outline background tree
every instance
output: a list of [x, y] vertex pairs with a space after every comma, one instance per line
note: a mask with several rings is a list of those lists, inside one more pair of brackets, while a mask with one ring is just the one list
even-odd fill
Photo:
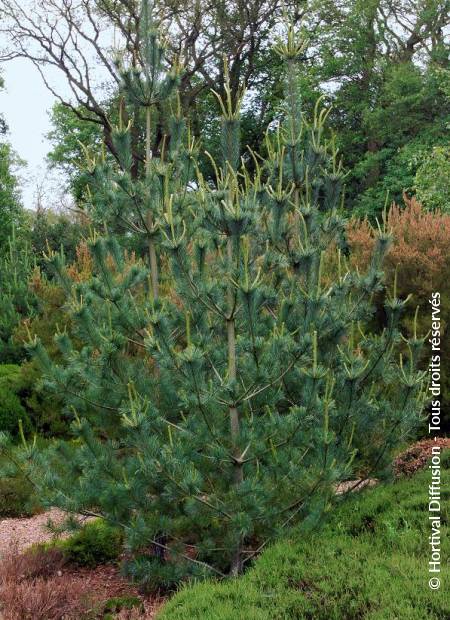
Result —
[[0, 257], [4, 257], [9, 251], [9, 238], [12, 234], [14, 228], [18, 230], [25, 225], [25, 218], [20, 196], [19, 181], [17, 175], [17, 169], [22, 163], [7, 142], [0, 142], [0, 219], [1, 223], [0, 234]]
[[[7, 139], [8, 126], [4, 117], [0, 112], [0, 220], [1, 224], [0, 229], [0, 260], [3, 261], [7, 256], [7, 261], [11, 261], [11, 238], [14, 237], [13, 246], [16, 247], [19, 238], [26, 228], [26, 219], [21, 200], [21, 196], [18, 173], [21, 167], [24, 163], [13, 150]], [[0, 91], [4, 86], [4, 81], [0, 75]]]
[[75, 213], [71, 211], [56, 212], [40, 207], [29, 218], [30, 222], [29, 241], [36, 265], [45, 273], [47, 270], [47, 262], [45, 257], [48, 252], [63, 252], [69, 264], [74, 262], [76, 258], [77, 248], [83, 236], [89, 235], [88, 220], [82, 213]]
[[[0, 114], [0, 135], [3, 136], [7, 133], [8, 129], [8, 126], [5, 119], [3, 114]], [[0, 76], [0, 90], [4, 88], [4, 81], [1, 75]]]
[[13, 234], [8, 240], [8, 250], [1, 260], [0, 279], [0, 364], [17, 363], [25, 358], [25, 350], [23, 344], [14, 339], [14, 333], [21, 320], [26, 317], [32, 316], [37, 307], [37, 299], [28, 286], [28, 280], [31, 275], [34, 265], [33, 259], [30, 253], [29, 246], [21, 239], [17, 239], [14, 227]]
[[312, 69], [322, 87], [328, 90], [333, 106], [331, 122], [336, 131], [338, 144], [345, 154], [351, 173], [347, 183], [350, 203], [358, 207], [360, 212], [373, 214], [382, 210], [388, 190], [391, 198], [401, 202], [403, 190], [412, 187], [415, 171], [419, 163], [416, 156], [419, 151], [442, 142], [449, 113], [448, 102], [443, 96], [448, 77], [448, 56], [445, 52], [444, 30], [448, 23], [448, 2], [433, 1], [392, 2], [383, 0], [364, 2], [344, 0], [338, 3], [324, 2], [312, 3], [305, 19], [321, 16], [319, 27], [306, 25], [317, 47], [310, 58], [315, 65]]
[[450, 148], [447, 144], [443, 146], [435, 146], [425, 154], [420, 165], [417, 169], [414, 183], [414, 187], [418, 199], [426, 205], [429, 209], [438, 210], [444, 213], [449, 213], [450, 209], [448, 201], [448, 196], [450, 172]]
[[[7, 42], [2, 57], [7, 60], [17, 57], [25, 57], [35, 64], [49, 90], [81, 120], [97, 125], [102, 131], [104, 143], [113, 155], [117, 155], [112, 138], [112, 124], [108, 114], [108, 99], [117, 93], [121, 79], [115, 59], [118, 51], [133, 68], [142, 65], [142, 48], [140, 36], [140, 13], [138, 0], [85, 0], [75, 3], [64, 0], [33, 0], [25, 7], [16, 0], [1, 0], [0, 9], [3, 18], [1, 31]], [[155, 12], [163, 23], [170, 24], [168, 32], [168, 65], [173, 64], [175, 58], [181, 58], [185, 68], [180, 89], [180, 95], [184, 111], [191, 110], [198, 133], [199, 122], [195, 122], [195, 108], [197, 96], [213, 85], [220, 92], [224, 92], [223, 55], [227, 56], [230, 70], [233, 98], [240, 82], [251, 84], [258, 55], [267, 45], [267, 37], [280, 13], [282, 3], [278, 0], [259, 0], [249, 5], [239, 0], [231, 3], [220, 0], [198, 1], [194, 3], [174, 3], [168, 0], [163, 2], [155, 1]], [[65, 76], [72, 98], [66, 98], [54, 89], [46, 71], [49, 67], [57, 69]], [[138, 121], [134, 123], [135, 131], [132, 137], [132, 154], [135, 171], [145, 155], [139, 151]], [[136, 110], [132, 108], [130, 114], [136, 115]]]
[[67, 180], [67, 189], [74, 198], [76, 205], [83, 201], [85, 188], [80, 182], [80, 174], [85, 162], [86, 153], [82, 145], [88, 145], [92, 149], [101, 150], [102, 142], [102, 132], [98, 124], [84, 121], [70, 108], [60, 103], [56, 103], [52, 109], [50, 118], [52, 127], [46, 136], [52, 147], [48, 155], [49, 166], [63, 172]]
[[[28, 314], [32, 314], [36, 305], [36, 298], [28, 291], [27, 282], [33, 268], [33, 258], [30, 253], [28, 236], [29, 232], [28, 221], [21, 202], [19, 179], [17, 175], [18, 168], [24, 163], [16, 154], [6, 139], [7, 127], [4, 117], [0, 113], [0, 364], [20, 361], [24, 358], [25, 352], [23, 345], [14, 341], [13, 337], [14, 331], [22, 318]], [[0, 76], [0, 90], [4, 85], [3, 80]]]

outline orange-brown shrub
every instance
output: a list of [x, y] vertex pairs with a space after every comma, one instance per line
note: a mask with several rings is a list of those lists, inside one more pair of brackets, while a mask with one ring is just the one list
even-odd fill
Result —
[[67, 575], [61, 572], [64, 561], [61, 553], [57, 550], [34, 550], [19, 554], [16, 549], [12, 548], [5, 554], [0, 563], [0, 612], [4, 620], [80, 620], [91, 607], [89, 600], [89, 593], [86, 585], [79, 581], [74, 581]]
[[[392, 291], [395, 273], [397, 269], [397, 295], [401, 298], [405, 298], [410, 294], [411, 298], [402, 321], [403, 327], [411, 333], [415, 310], [419, 307], [418, 331], [421, 336], [427, 334], [431, 326], [431, 316], [429, 300], [432, 292], [439, 292], [441, 296], [441, 349], [444, 353], [450, 346], [450, 215], [435, 211], [425, 211], [416, 199], [404, 196], [405, 208], [393, 204], [387, 215], [387, 224], [393, 235], [393, 242], [384, 262], [385, 281], [388, 291]], [[374, 243], [374, 233], [367, 221], [352, 220], [348, 227], [347, 236], [351, 251], [350, 263], [364, 271], [370, 258]], [[450, 356], [443, 354], [441, 360], [442, 432], [450, 429]], [[376, 301], [379, 310], [382, 306], [383, 299], [381, 295]], [[426, 356], [423, 361], [423, 369], [427, 366], [428, 362]]]
[[[425, 211], [415, 198], [410, 199], [404, 195], [405, 205], [404, 209], [393, 203], [387, 215], [387, 224], [393, 235], [393, 243], [386, 257], [384, 265], [387, 286], [391, 285], [396, 267], [398, 271], [398, 293], [405, 296], [411, 293], [416, 303], [424, 300], [433, 291], [439, 290], [443, 294], [450, 289], [450, 215], [438, 212]], [[352, 251], [352, 262], [362, 269], [366, 267], [370, 258], [374, 243], [374, 234], [367, 221], [354, 220], [349, 223], [347, 232], [349, 244]]]
[[69, 276], [75, 281], [80, 282], [88, 280], [92, 276], [93, 260], [86, 241], [81, 241], [76, 249], [76, 260], [68, 269]]

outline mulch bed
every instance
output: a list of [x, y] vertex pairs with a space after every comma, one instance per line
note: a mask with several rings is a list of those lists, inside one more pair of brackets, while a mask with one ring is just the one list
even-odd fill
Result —
[[[0, 519], [0, 556], [12, 546], [19, 551], [23, 551], [32, 545], [50, 541], [54, 536], [47, 527], [47, 523], [51, 522], [56, 525], [60, 525], [67, 517], [67, 514], [58, 509], [54, 508], [52, 509], [35, 515], [31, 517], [24, 517]], [[80, 517], [80, 522], [83, 523], [89, 520], [84, 517]]]
[[394, 461], [393, 466], [396, 477], [409, 476], [426, 467], [431, 457], [433, 446], [440, 446], [441, 449], [450, 448], [450, 438], [441, 437], [437, 437], [433, 439], [424, 439], [412, 445], [398, 456]]
[[75, 583], [79, 581], [83, 583], [95, 601], [102, 602], [115, 597], [134, 596], [141, 599], [145, 612], [131, 615], [133, 619], [152, 620], [162, 605], [165, 600], [159, 596], [142, 596], [139, 592], [137, 588], [132, 586], [119, 572], [119, 567], [115, 564], [106, 564], [94, 568], [66, 566], [61, 571], [61, 576], [70, 576], [71, 582]]
[[4, 556], [0, 566], [0, 620], [78, 620], [85, 617], [100, 619], [104, 617], [105, 605], [109, 600], [124, 597], [139, 598], [140, 605], [114, 613], [114, 617], [123, 620], [153, 620], [156, 613], [164, 602], [164, 598], [156, 595], [144, 596], [120, 574], [118, 564], [110, 563], [92, 568], [75, 566], [66, 562], [59, 550], [28, 552], [20, 553], [14, 545]]

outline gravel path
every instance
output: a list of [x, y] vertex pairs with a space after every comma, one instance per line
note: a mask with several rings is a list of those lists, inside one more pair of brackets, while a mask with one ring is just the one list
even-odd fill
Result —
[[0, 520], [0, 552], [5, 551], [12, 546], [16, 546], [19, 551], [23, 551], [27, 547], [34, 544], [48, 541], [52, 539], [54, 535], [46, 528], [48, 521], [52, 521], [56, 524], [63, 522], [66, 516], [61, 510], [55, 508], [46, 512], [26, 518], [11, 518]]

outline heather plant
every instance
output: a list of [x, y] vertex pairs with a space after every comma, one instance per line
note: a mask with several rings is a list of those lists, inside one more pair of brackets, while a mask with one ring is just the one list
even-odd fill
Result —
[[[395, 271], [397, 270], [397, 284], [402, 295], [411, 294], [415, 303], [411, 304], [414, 309], [416, 303], [425, 301], [434, 290], [447, 291], [449, 284], [447, 273], [450, 244], [450, 215], [441, 212], [425, 210], [416, 198], [410, 198], [404, 194], [404, 206], [392, 204], [387, 214], [386, 223], [392, 234], [393, 241], [385, 257], [384, 270], [387, 281], [392, 283]], [[353, 219], [348, 226], [348, 240], [352, 250], [353, 262], [363, 269], [367, 268], [376, 240], [373, 228], [367, 221]]]
[[[357, 476], [382, 476], [394, 447], [417, 425], [425, 398], [423, 375], [415, 369], [423, 342], [416, 334], [407, 339], [407, 355], [398, 357], [399, 321], [406, 303], [392, 290], [386, 300], [387, 326], [377, 334], [366, 329], [373, 312], [372, 296], [382, 288], [381, 262], [391, 240], [385, 228], [380, 228], [367, 272], [352, 271], [342, 252], [345, 221], [339, 214], [344, 174], [337, 150], [326, 129], [327, 111], [318, 103], [310, 120], [303, 117], [297, 85], [304, 44], [290, 28], [286, 41], [275, 48], [286, 64], [286, 104], [277, 129], [266, 133], [267, 159], [251, 151], [243, 157], [240, 142], [240, 97], [233, 99], [229, 85], [218, 100], [222, 113], [222, 160], [211, 162], [216, 176], [208, 183], [198, 172], [194, 183], [186, 173], [186, 161], [196, 164], [192, 143], [177, 147], [180, 158], [169, 155], [173, 137], [162, 138], [169, 148], [147, 149], [145, 177], [133, 180], [121, 167], [116, 173], [95, 171], [102, 189], [93, 197], [99, 217], [126, 214], [139, 230], [147, 221], [148, 263], [127, 263], [117, 240], [94, 235], [90, 243], [93, 277], [81, 282], [72, 281], [60, 254], [51, 257], [51, 263], [66, 293], [66, 306], [79, 347], [64, 330], [56, 336], [62, 360], [54, 364], [38, 340], [31, 347], [43, 367], [50, 387], [63, 394], [72, 412], [77, 447], [61, 443], [38, 455], [30, 445], [30, 472], [51, 504], [65, 510], [100, 517], [123, 530], [129, 555], [128, 573], [145, 584], [173, 582], [189, 575], [237, 575], [274, 538], [291, 525], [300, 523], [307, 532], [334, 506], [336, 484]], [[141, 69], [124, 80], [124, 90], [132, 93], [138, 78], [146, 88], [155, 72], [150, 69], [162, 50], [144, 9], [141, 36], [147, 37], [149, 52]], [[323, 272], [324, 255], [331, 247], [338, 270], [332, 283], [325, 283]], [[174, 96], [159, 89], [157, 105], [152, 97], [134, 102], [147, 108], [169, 106]], [[127, 162], [128, 128], [122, 128], [122, 162]], [[147, 122], [147, 146], [153, 143], [152, 123]], [[253, 158], [252, 174], [246, 168], [246, 157]], [[358, 456], [364, 451], [364, 470]]]
[[[431, 212], [425, 209], [416, 198], [409, 198], [404, 194], [404, 206], [392, 205], [387, 214], [387, 227], [392, 232], [393, 241], [384, 260], [385, 281], [388, 289], [392, 289], [395, 280], [398, 293], [403, 298], [410, 294], [410, 300], [401, 319], [401, 326], [412, 334], [415, 324], [423, 334], [427, 333], [431, 324], [430, 305], [431, 294], [440, 292], [441, 304], [441, 333], [443, 351], [448, 347], [450, 318], [448, 312], [450, 297], [450, 216], [438, 210]], [[363, 270], [367, 268], [376, 240], [373, 229], [366, 220], [352, 220], [347, 227], [348, 242], [352, 251], [351, 263], [356, 267]], [[442, 356], [442, 429], [444, 433], [450, 426], [449, 398], [450, 394], [449, 373], [447, 358]], [[382, 324], [384, 320], [383, 304], [384, 296], [382, 292], [376, 299], [378, 324]], [[425, 367], [427, 362], [426, 357], [422, 362]]]
[[66, 574], [61, 574], [60, 570], [65, 562], [61, 554], [56, 550], [45, 551], [39, 550], [29, 550], [24, 553], [19, 553], [16, 545], [3, 551], [0, 561], [0, 601], [2, 616], [5, 620], [59, 620], [63, 618], [70, 620], [78, 620], [82, 618], [92, 617], [90, 613], [93, 607], [92, 601], [93, 597], [88, 584], [79, 579], [75, 580]]

